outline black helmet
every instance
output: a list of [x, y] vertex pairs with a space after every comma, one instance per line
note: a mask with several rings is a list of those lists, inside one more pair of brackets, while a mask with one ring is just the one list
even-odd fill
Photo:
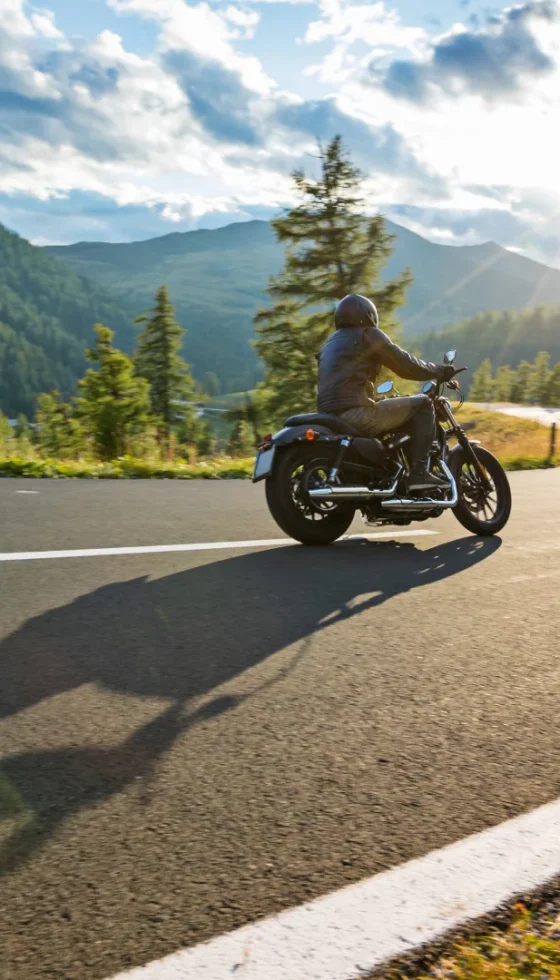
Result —
[[379, 319], [376, 307], [367, 297], [357, 294], [349, 294], [342, 299], [337, 305], [335, 311], [335, 324], [336, 328], [361, 326], [366, 327], [379, 327]]

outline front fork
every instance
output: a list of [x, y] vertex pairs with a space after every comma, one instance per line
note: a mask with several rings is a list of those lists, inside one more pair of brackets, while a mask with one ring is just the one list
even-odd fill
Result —
[[478, 474], [483, 487], [485, 491], [491, 490], [491, 485], [485, 470], [465, 432], [457, 423], [448, 405], [444, 403], [441, 407], [446, 419], [449, 423], [466, 457], [474, 466]]

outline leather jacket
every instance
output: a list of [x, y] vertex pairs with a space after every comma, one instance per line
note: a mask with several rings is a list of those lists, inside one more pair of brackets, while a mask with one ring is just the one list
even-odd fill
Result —
[[371, 400], [374, 390], [373, 385], [383, 366], [404, 379], [422, 381], [437, 379], [442, 366], [418, 359], [394, 344], [386, 334], [378, 328], [368, 327], [342, 327], [334, 332], [323, 345], [318, 354], [318, 412], [338, 414], [349, 409], [367, 405]]

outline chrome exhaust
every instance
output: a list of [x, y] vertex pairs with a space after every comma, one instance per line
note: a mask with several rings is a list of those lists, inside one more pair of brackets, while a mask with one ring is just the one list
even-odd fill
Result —
[[406, 511], [412, 512], [421, 510], [444, 509], [451, 509], [455, 507], [458, 501], [458, 492], [456, 482], [447, 465], [441, 460], [440, 465], [445, 475], [449, 481], [452, 493], [450, 499], [446, 501], [437, 500], [432, 498], [426, 499], [414, 499], [396, 498], [392, 500], [383, 500], [381, 505], [384, 509], [401, 512]]
[[393, 496], [395, 492], [404, 467], [401, 466], [392, 486], [387, 490], [373, 490], [367, 487], [361, 486], [352, 487], [340, 485], [338, 486], [326, 486], [309, 490], [307, 495], [314, 501], [368, 500], [383, 499], [387, 499]]

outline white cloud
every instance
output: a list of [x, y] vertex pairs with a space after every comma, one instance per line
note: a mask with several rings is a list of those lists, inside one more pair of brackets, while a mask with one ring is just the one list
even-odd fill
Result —
[[[64, 37], [51, 13], [21, 0], [0, 0], [0, 27], [6, 40], [0, 51], [1, 86], [9, 95], [0, 109], [5, 121], [0, 157], [0, 193], [57, 201], [76, 194], [104, 195], [123, 209], [148, 208], [171, 224], [199, 221], [204, 215], [240, 215], [283, 206], [292, 200], [290, 169], [304, 162], [318, 135], [324, 139], [340, 131], [368, 178], [365, 188], [369, 205], [441, 240], [471, 241], [495, 231], [503, 244], [524, 248], [533, 230], [539, 248], [555, 235], [557, 182], [555, 113], [560, 91], [560, 72], [541, 74], [515, 98], [491, 104], [479, 92], [438, 92], [435, 104], [397, 98], [382, 85], [383, 73], [398, 59], [426, 65], [441, 39], [466, 33], [466, 25], [456, 25], [445, 36], [430, 35], [423, 26], [404, 23], [387, 4], [324, 0], [309, 8], [310, 20], [303, 47], [313, 60], [313, 44], [331, 45], [320, 66], [308, 66], [329, 97], [305, 100], [279, 88], [258, 59], [238, 43], [251, 37], [265, 11], [227, 0], [220, 5], [179, 0], [106, 0], [115, 12], [144, 16], [157, 26], [155, 51], [143, 57], [128, 49], [117, 32], [106, 30], [91, 40]], [[560, 23], [536, 17], [529, 24], [536, 43], [557, 64], [560, 56]], [[373, 57], [381, 75], [376, 79], [368, 69]]]

